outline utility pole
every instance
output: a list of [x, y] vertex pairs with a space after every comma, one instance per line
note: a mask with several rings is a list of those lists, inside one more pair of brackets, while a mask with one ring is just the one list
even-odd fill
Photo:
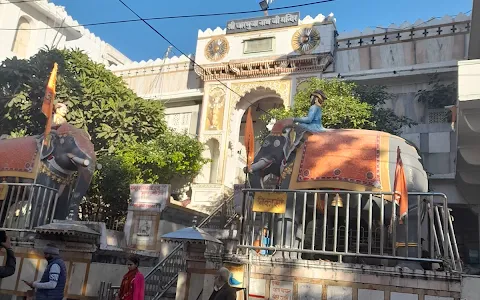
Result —
[[161, 98], [162, 90], [162, 85], [161, 87], [163, 77], [162, 76], [163, 69], [166, 62], [166, 59], [168, 59], [170, 54], [172, 50], [172, 46], [170, 45], [165, 52], [163, 57], [163, 61], [158, 74], [155, 78], [151, 84], [149, 89], [149, 93], [152, 93], [154, 90], [155, 86], [157, 86], [157, 83], [160, 84], [160, 90], [159, 95]]
[[[159, 77], [160, 75], [160, 80], [159, 85], [160, 83], [160, 89], [159, 98], [161, 98], [163, 93], [163, 88], [162, 84], [163, 80], [163, 69], [166, 62], [166, 59], [168, 59], [171, 51], [172, 50], [172, 46], [170, 44], [167, 49], [164, 56], [162, 65], [161, 67]], [[164, 102], [165, 105], [168, 101], [168, 100]]]

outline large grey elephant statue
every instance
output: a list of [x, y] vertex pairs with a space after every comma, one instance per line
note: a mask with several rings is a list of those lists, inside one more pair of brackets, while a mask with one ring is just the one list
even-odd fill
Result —
[[[399, 137], [383, 132], [364, 130], [331, 130], [315, 133], [304, 132], [292, 129], [292, 121], [282, 120], [275, 124], [270, 134], [265, 139], [255, 158], [250, 170], [249, 180], [252, 188], [264, 188], [263, 179], [270, 174], [279, 177], [278, 188], [294, 190], [329, 190], [391, 192], [393, 188], [398, 147], [400, 148], [409, 192], [428, 192], [428, 178], [421, 161], [421, 157], [414, 145]], [[278, 218], [275, 228], [273, 245], [280, 246], [281, 232], [291, 232], [293, 218], [297, 241], [291, 241], [289, 233], [284, 238], [284, 246], [294, 245], [302, 235], [302, 223], [303, 201], [297, 201], [297, 207], [293, 210], [293, 193], [289, 195], [285, 216], [286, 227], [282, 229], [278, 222], [283, 222]], [[417, 222], [408, 222], [408, 239], [410, 243], [417, 243]], [[409, 219], [417, 220], [417, 198], [413, 197], [409, 202]], [[391, 215], [391, 202], [385, 201], [385, 223], [381, 226], [388, 226]], [[405, 226], [400, 224], [397, 228], [397, 241], [405, 241]], [[379, 220], [380, 197], [374, 197], [374, 219]], [[368, 209], [368, 196], [363, 196], [361, 202], [362, 210]], [[408, 247], [409, 257], [417, 257], [417, 247]], [[406, 249], [401, 246], [397, 249], [397, 255], [406, 257]], [[350, 208], [352, 209], [351, 217], [356, 215], [356, 202], [352, 199]], [[322, 222], [316, 221], [317, 233], [321, 234]], [[317, 243], [321, 242], [321, 238], [316, 238]], [[365, 220], [365, 212], [362, 218]]]
[[[93, 145], [87, 132], [77, 128], [70, 124], [65, 123], [50, 132], [50, 146], [42, 147], [44, 135], [0, 140], [0, 182], [25, 183], [35, 183], [39, 185], [57, 190], [59, 195], [55, 209], [55, 219], [66, 219], [70, 214], [75, 218], [78, 214], [80, 203], [89, 188], [96, 165], [96, 158]], [[29, 198], [22, 198], [20, 203], [14, 204], [18, 209], [30, 212], [31, 218], [34, 226], [42, 225], [44, 217], [40, 215], [46, 204], [39, 201], [44, 195], [33, 195]], [[2, 223], [5, 217], [11, 217], [12, 212], [7, 212], [7, 207], [14, 207], [5, 202], [2, 218]], [[19, 201], [18, 197], [6, 197], [6, 202], [15, 200]], [[29, 189], [29, 193], [33, 194], [39, 190]], [[13, 193], [14, 187], [9, 191]]]

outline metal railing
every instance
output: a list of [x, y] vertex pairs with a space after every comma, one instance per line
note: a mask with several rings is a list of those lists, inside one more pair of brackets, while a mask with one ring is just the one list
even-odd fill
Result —
[[[169, 255], [156, 265], [152, 269], [145, 277], [145, 299], [152, 300], [160, 299], [177, 280], [179, 272], [185, 271], [186, 263], [184, 253], [184, 244], [180, 244], [171, 251]], [[232, 195], [227, 199], [208, 216], [201, 221], [197, 227], [202, 228], [214, 228], [218, 229], [222, 228], [226, 228], [235, 220], [236, 216], [234, 208], [234, 197]]]
[[[439, 193], [409, 193], [409, 207], [401, 225], [398, 206], [391, 203], [392, 193], [380, 193], [332, 190], [278, 190], [244, 189], [245, 196], [242, 210], [241, 239], [239, 248], [256, 250], [261, 255], [287, 255], [291, 258], [316, 259], [316, 257], [336, 257], [340, 263], [344, 259], [387, 259], [424, 263], [439, 263], [445, 265], [446, 261], [450, 262], [452, 270], [461, 271], [461, 264], [446, 195]], [[255, 194], [264, 192], [283, 194], [287, 199], [285, 213], [253, 212]], [[262, 206], [273, 208], [285, 207], [282, 197], [266, 197]], [[256, 207], [258, 211], [267, 210]], [[427, 245], [423, 245], [424, 240]]]
[[0, 184], [0, 200], [1, 204], [0, 213], [0, 223], [3, 228], [12, 229], [31, 229], [42, 225], [51, 223], [54, 219], [55, 211], [58, 199], [58, 190], [37, 184], [21, 183], [6, 183], [4, 182]]

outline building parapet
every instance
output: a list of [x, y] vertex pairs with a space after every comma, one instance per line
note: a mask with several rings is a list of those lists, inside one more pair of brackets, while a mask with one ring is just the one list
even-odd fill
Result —
[[[314, 18], [313, 18], [309, 15], [308, 15], [304, 18], [301, 20], [299, 20], [299, 25], [318, 24], [334, 24], [335, 26], [336, 20], [334, 17], [333, 13], [331, 13], [327, 16], [322, 15], [324, 14], [319, 14]], [[204, 38], [221, 35], [225, 35], [226, 33], [226, 28], [216, 27], [215, 29], [207, 28], [206, 30], [202, 31], [203, 30], [198, 30], [198, 38]]]
[[339, 50], [371, 45], [376, 45], [389, 43], [406, 41], [414, 39], [436, 37], [469, 32], [471, 16], [460, 12], [457, 16], [453, 17], [447, 15], [442, 18], [433, 18], [427, 21], [419, 20], [412, 24], [408, 22], [398, 25], [392, 24], [386, 28], [377, 27], [375, 28], [367, 28], [362, 31], [356, 30], [348, 32], [339, 33], [337, 37], [337, 46]]
[[175, 71], [188, 70], [193, 69], [193, 64], [192, 60], [195, 59], [194, 55], [190, 54], [187, 56], [183, 55], [179, 56], [174, 56], [170, 58], [144, 61], [134, 61], [128, 64], [112, 66], [108, 69], [120, 76], [130, 76], [135, 73], [143, 75], [148, 75], [148, 73], [155, 73], [162, 69], [167, 72], [170, 71]]

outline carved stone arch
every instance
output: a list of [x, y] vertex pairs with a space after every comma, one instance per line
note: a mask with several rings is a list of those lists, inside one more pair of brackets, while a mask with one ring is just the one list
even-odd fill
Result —
[[27, 58], [30, 48], [30, 41], [32, 37], [32, 33], [31, 30], [33, 26], [33, 20], [30, 16], [26, 15], [22, 15], [19, 19], [17, 23], [17, 28], [14, 39], [12, 45], [11, 50], [14, 54], [20, 58]]
[[[242, 117], [249, 106], [265, 98], [274, 98], [281, 99], [284, 106], [288, 107], [291, 99], [291, 79], [286, 80], [254, 81], [250, 82], [232, 83], [231, 86], [230, 98], [228, 112], [227, 139], [228, 139], [227, 144], [234, 145], [229, 151], [226, 158], [224, 160], [224, 170], [226, 165], [236, 165], [237, 161], [237, 155], [238, 149], [237, 145], [239, 140]], [[225, 173], [225, 181], [234, 183], [234, 175], [229, 173]]]
[[220, 159], [221, 151], [220, 153], [221, 146], [219, 137], [213, 136], [205, 136], [204, 139], [205, 148], [203, 153], [203, 157], [209, 160], [202, 169], [201, 175], [199, 179], [203, 183], [214, 183], [212, 184], [218, 183], [220, 176], [219, 177], [220, 165]]

